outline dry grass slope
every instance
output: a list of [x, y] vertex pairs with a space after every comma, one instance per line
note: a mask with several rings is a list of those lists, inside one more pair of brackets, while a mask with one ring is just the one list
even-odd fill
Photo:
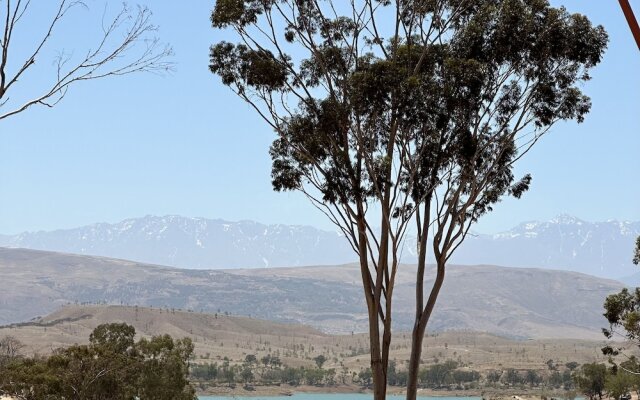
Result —
[[[90, 333], [98, 324], [112, 322], [126, 322], [133, 325], [141, 337], [167, 333], [175, 337], [189, 337], [196, 343], [196, 362], [215, 362], [227, 357], [238, 364], [250, 353], [260, 358], [266, 354], [278, 355], [285, 364], [292, 366], [312, 366], [314, 357], [323, 353], [328, 360], [325, 368], [340, 368], [344, 366], [355, 372], [368, 365], [367, 336], [363, 334], [345, 335], [328, 335], [310, 327], [301, 325], [276, 323], [252, 318], [191, 312], [179, 310], [118, 306], [68, 306], [52, 314], [29, 323], [0, 328], [0, 337], [13, 334], [27, 345], [25, 352], [45, 354], [58, 347], [87, 342]], [[449, 332], [429, 336], [425, 342], [424, 364], [430, 364], [438, 360], [455, 359], [477, 370], [503, 369], [508, 368], [545, 370], [549, 359], [561, 364], [571, 361], [584, 362], [605, 361], [600, 351], [604, 341], [555, 339], [537, 340], [516, 340], [485, 333], [466, 332]], [[392, 346], [391, 356], [401, 368], [409, 357], [409, 333], [396, 333]]]
[[[367, 330], [367, 318], [361, 292], [358, 268], [354, 265], [246, 270], [183, 270], [114, 259], [29, 250], [0, 248], [0, 324], [23, 321], [52, 312], [69, 303], [99, 303], [187, 309], [211, 312], [228, 311], [236, 315], [249, 315], [268, 320], [307, 324], [329, 333], [363, 332]], [[483, 331], [516, 338], [567, 338], [600, 339], [600, 327], [607, 325], [601, 311], [604, 297], [623, 288], [622, 283], [571, 272], [489, 266], [459, 266], [451, 265], [430, 327], [434, 331], [457, 330]], [[399, 272], [394, 304], [395, 330], [408, 330], [412, 327], [414, 292], [411, 282], [415, 266], [403, 265]]]

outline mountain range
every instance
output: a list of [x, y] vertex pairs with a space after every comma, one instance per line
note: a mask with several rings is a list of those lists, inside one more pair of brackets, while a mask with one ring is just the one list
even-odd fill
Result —
[[23, 248], [112, 257], [177, 267], [200, 269], [212, 268], [269, 267], [343, 263], [353, 261], [352, 249], [348, 249], [345, 240], [335, 233], [321, 230], [308, 226], [266, 225], [251, 221], [232, 222], [219, 219], [189, 218], [178, 216], [147, 216], [140, 218], [128, 219], [115, 224], [99, 223], [72, 229], [50, 231], [28, 232], [13, 236], [0, 236], [0, 246]]
[[[367, 316], [358, 266], [354, 264], [335, 266], [253, 269], [208, 270], [178, 269], [109, 258], [20, 249], [0, 249], [0, 324], [24, 321], [47, 314], [67, 304], [107, 304], [148, 306], [250, 316], [274, 321], [307, 324], [328, 333], [363, 332], [367, 330]], [[428, 328], [431, 332], [461, 330], [490, 333], [516, 338], [581, 338], [602, 339], [600, 328], [606, 326], [602, 305], [606, 296], [619, 291], [624, 285], [619, 282], [573, 272], [540, 269], [450, 265], [447, 269], [447, 277]], [[406, 264], [399, 267], [394, 294], [394, 328], [408, 332], [413, 325], [415, 294], [415, 265]], [[428, 268], [426, 289], [433, 283], [433, 267]]]
[[[346, 241], [340, 234], [307, 226], [281, 225], [267, 225], [252, 221], [231, 222], [219, 219], [193, 218], [178, 216], [146, 216], [125, 220], [114, 224], [99, 223], [71, 229], [22, 233], [17, 235], [0, 235], [0, 246], [44, 250], [118, 258], [177, 267], [198, 269], [219, 268], [249, 268], [341, 264], [355, 261], [355, 256]], [[609, 221], [591, 223], [565, 214], [548, 221], [533, 221], [521, 223], [508, 231], [496, 234], [471, 234], [450, 260], [458, 264], [487, 264], [517, 267], [533, 267], [550, 268], [581, 272], [606, 278], [625, 279], [636, 272], [631, 261], [633, 242], [640, 233], [640, 222]], [[415, 263], [415, 247], [409, 238], [405, 248], [403, 262]]]

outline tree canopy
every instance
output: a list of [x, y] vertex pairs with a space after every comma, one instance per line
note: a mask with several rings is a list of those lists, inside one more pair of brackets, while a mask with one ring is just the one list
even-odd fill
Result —
[[0, 394], [10, 394], [28, 400], [40, 400], [55, 398], [86, 400], [118, 399], [127, 400], [196, 400], [195, 391], [188, 381], [188, 361], [193, 352], [193, 345], [189, 339], [174, 340], [168, 335], [151, 337], [134, 342], [135, 328], [126, 324], [114, 323], [97, 326], [91, 335], [89, 345], [77, 345], [64, 349], [58, 349], [50, 357], [15, 357], [5, 364], [0, 364]]
[[603, 364], [592, 363], [590, 364], [584, 364], [574, 377], [576, 385], [581, 392], [591, 400], [597, 399], [602, 399], [605, 389], [605, 385], [607, 373], [607, 367]]
[[[625, 287], [619, 293], [610, 295], [606, 298], [604, 305], [605, 311], [604, 315], [611, 326], [607, 329], [603, 329], [604, 335], [610, 339], [619, 334], [634, 342], [636, 345], [640, 346], [640, 289], [638, 287], [631, 291]], [[635, 244], [632, 262], [637, 265], [640, 263], [640, 237], [638, 237]], [[611, 346], [607, 346], [602, 349], [605, 354], [613, 356], [617, 355], [621, 349], [615, 349]], [[622, 328], [623, 332], [617, 330]]]

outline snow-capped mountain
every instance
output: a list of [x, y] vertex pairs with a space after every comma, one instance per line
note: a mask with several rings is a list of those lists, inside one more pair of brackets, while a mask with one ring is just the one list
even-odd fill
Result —
[[640, 222], [622, 222], [613, 220], [593, 223], [584, 221], [570, 215], [561, 215], [551, 220], [543, 222], [536, 221], [525, 222], [508, 231], [492, 235], [481, 234], [469, 236], [459, 250], [452, 258], [452, 262], [466, 264], [492, 264], [516, 267], [538, 267], [577, 271], [597, 276], [611, 278], [624, 278], [639, 271], [631, 262], [635, 238], [640, 237]]
[[46, 232], [27, 232], [14, 236], [0, 236], [0, 246], [45, 250], [112, 257], [163, 265], [190, 268], [221, 268], [295, 266], [321, 263], [336, 264], [353, 260], [352, 252], [343, 238], [336, 233], [319, 230], [308, 226], [266, 225], [251, 221], [230, 222], [218, 219], [192, 218], [177, 216], [146, 216], [141, 218], [129, 219], [114, 224], [100, 223], [72, 229]]
[[[44, 232], [28, 232], [13, 236], [0, 236], [0, 246], [15, 247], [122, 258], [136, 261], [188, 268], [217, 268], [264, 267], [341, 264], [355, 261], [356, 257], [345, 239], [335, 232], [324, 231], [308, 226], [266, 225], [251, 221], [230, 222], [218, 219], [192, 218], [177, 216], [146, 216], [113, 224], [101, 223], [73, 229]], [[481, 234], [470, 235], [450, 260], [457, 264], [489, 264], [516, 267], [540, 267], [576, 271], [607, 278], [624, 278], [639, 271], [631, 262], [634, 240], [640, 233], [640, 222], [623, 222], [613, 221], [590, 223], [568, 215], [562, 215], [546, 222], [525, 222], [508, 231], [492, 235]], [[415, 261], [410, 250], [416, 247], [411, 243], [407, 243], [402, 261], [408, 264]]]

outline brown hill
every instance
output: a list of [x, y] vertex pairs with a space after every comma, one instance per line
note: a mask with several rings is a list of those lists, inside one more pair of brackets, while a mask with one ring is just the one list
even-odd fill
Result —
[[[113, 322], [125, 322], [133, 325], [140, 337], [167, 333], [175, 337], [189, 337], [194, 341], [196, 349], [196, 362], [219, 362], [226, 356], [233, 363], [240, 363], [250, 353], [260, 358], [268, 354], [279, 356], [284, 363], [291, 366], [312, 366], [314, 356], [322, 354], [328, 359], [327, 368], [340, 368], [344, 365], [351, 370], [356, 371], [368, 365], [367, 336], [363, 334], [347, 335], [327, 335], [307, 326], [277, 323], [245, 317], [241, 317], [152, 308], [117, 306], [67, 306], [48, 316], [26, 323], [0, 327], [0, 338], [6, 335], [13, 335], [27, 345], [23, 352], [29, 354], [37, 353], [46, 354], [55, 348], [86, 343], [92, 330], [99, 324]], [[484, 333], [470, 332], [446, 332], [426, 337], [423, 361], [427, 364], [440, 360], [453, 359], [480, 370], [511, 368], [545, 370], [550, 359], [561, 366], [572, 360], [581, 363], [605, 360], [600, 351], [604, 341], [571, 340], [567, 339], [515, 340]], [[403, 366], [409, 356], [409, 334], [400, 332], [395, 335], [392, 345], [391, 358], [396, 360], [399, 366]]]
[[[0, 323], [24, 321], [53, 311], [68, 303], [98, 303], [149, 306], [248, 315], [264, 319], [307, 324], [328, 333], [365, 332], [367, 324], [357, 266], [277, 268], [253, 270], [190, 270], [170, 268], [113, 259], [29, 250], [0, 248]], [[473, 330], [520, 338], [601, 338], [600, 329], [607, 324], [601, 314], [604, 297], [623, 288], [622, 283], [572, 272], [487, 266], [452, 266], [448, 270], [446, 281], [429, 328], [431, 332], [450, 330]], [[394, 301], [396, 330], [409, 330], [412, 325], [414, 291], [411, 282], [415, 266], [403, 265], [400, 270]]]

